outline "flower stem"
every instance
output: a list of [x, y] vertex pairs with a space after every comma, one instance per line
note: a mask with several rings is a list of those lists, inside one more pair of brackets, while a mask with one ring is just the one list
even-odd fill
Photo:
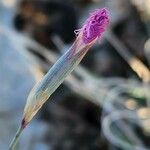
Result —
[[20, 126], [17, 131], [9, 147], [9, 150], [16, 150], [16, 145], [21, 134], [24, 128], [21, 126]]

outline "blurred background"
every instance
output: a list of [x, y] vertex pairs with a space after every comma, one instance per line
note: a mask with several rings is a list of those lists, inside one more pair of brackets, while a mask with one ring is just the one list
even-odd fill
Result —
[[90, 12], [97, 8], [107, 7], [110, 12], [111, 20], [109, 28], [103, 39], [94, 46], [75, 70], [55, 92], [29, 125], [24, 131], [19, 142], [18, 150], [116, 150], [150, 150], [150, 52], [150, 0], [0, 0], [0, 150], [7, 150], [10, 143], [19, 125], [22, 118], [23, 109], [30, 90], [33, 86], [49, 69], [55, 62], [71, 45], [75, 38], [74, 30], [79, 29], [87, 18]]

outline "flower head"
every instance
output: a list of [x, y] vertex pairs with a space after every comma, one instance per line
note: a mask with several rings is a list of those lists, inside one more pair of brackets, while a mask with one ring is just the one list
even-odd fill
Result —
[[80, 33], [82, 34], [82, 38], [84, 43], [87, 44], [91, 42], [97, 38], [100, 38], [102, 34], [105, 30], [107, 26], [109, 23], [109, 14], [107, 9], [105, 8], [101, 9], [99, 9], [95, 10], [85, 22], [83, 27], [75, 32], [76, 34], [80, 34]]

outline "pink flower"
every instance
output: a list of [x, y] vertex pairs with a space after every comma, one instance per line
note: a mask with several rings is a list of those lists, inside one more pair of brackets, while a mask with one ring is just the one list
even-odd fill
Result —
[[107, 26], [109, 22], [109, 17], [108, 12], [106, 8], [102, 8], [104, 9], [98, 9], [92, 13], [91, 14], [89, 18], [85, 21], [85, 23], [81, 29], [74, 31], [78, 35], [75, 41], [70, 49], [60, 57], [57, 61], [50, 69], [44, 77], [34, 86], [29, 95], [27, 101], [24, 111], [23, 118], [21, 126], [15, 136], [10, 146], [10, 150], [14, 149], [15, 146], [20, 135], [22, 131], [32, 119], [51, 95], [59, 86], [65, 79], [74, 69], [80, 62], [89, 49], [93, 46], [97, 39], [101, 37], [102, 33], [105, 31]]
[[82, 28], [76, 31], [77, 37], [75, 41], [69, 50], [64, 53], [50, 69], [47, 73], [41, 80], [41, 81], [34, 86], [29, 95], [27, 101], [24, 111], [22, 125], [23, 129], [29, 123], [34, 116], [48, 99], [51, 95], [65, 79], [74, 69], [77, 66], [88, 51], [95, 43], [97, 39], [101, 37], [102, 33], [105, 31], [107, 26], [109, 22], [109, 17], [108, 12], [105, 7], [102, 9], [98, 9], [92, 13], [91, 14], [89, 18], [85, 21], [85, 23]]
[[52, 66], [45, 76], [43, 77], [39, 83], [38, 82], [31, 91], [28, 97], [26, 105], [24, 111], [22, 126], [25, 127], [42, 106], [48, 99], [50, 96], [58, 87], [65, 79], [74, 69], [80, 62], [85, 55], [92, 46], [94, 45], [98, 38], [100, 38], [102, 34], [106, 29], [107, 26], [109, 22], [109, 17], [108, 12], [106, 8], [102, 8], [104, 9], [99, 9], [95, 10], [85, 22], [82, 28], [74, 32], [77, 34], [77, 37], [71, 48], [58, 59], [56, 63]]

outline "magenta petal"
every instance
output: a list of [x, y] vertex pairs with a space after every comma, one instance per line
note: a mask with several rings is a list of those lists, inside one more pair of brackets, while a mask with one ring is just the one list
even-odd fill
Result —
[[105, 8], [101, 9], [98, 9], [94, 11], [94, 12], [90, 14], [90, 16], [86, 21], [84, 25], [79, 32], [82, 32], [82, 39], [85, 44], [87, 44], [91, 42], [98, 37], [98, 38], [101, 37], [102, 34], [105, 30], [109, 23], [109, 13], [107, 9]]

